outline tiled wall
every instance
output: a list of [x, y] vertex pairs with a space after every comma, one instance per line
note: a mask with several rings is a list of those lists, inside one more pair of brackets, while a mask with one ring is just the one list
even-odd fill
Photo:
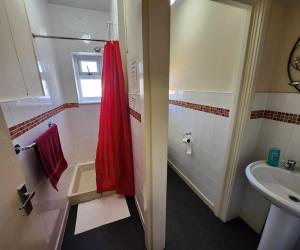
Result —
[[[49, 119], [63, 111], [69, 108], [79, 107], [78, 103], [66, 103], [57, 107], [38, 115], [22, 122], [9, 128], [10, 135], [12, 140], [13, 140], [19, 137], [29, 131], [43, 122]], [[3, 108], [5, 105], [4, 103]]]
[[[50, 249], [54, 249], [61, 225], [63, 216], [67, 205], [67, 194], [74, 168], [75, 162], [69, 123], [66, 114], [66, 108], [71, 107], [67, 104], [64, 104], [62, 96], [63, 96], [60, 84], [60, 78], [57, 72], [57, 65], [51, 40], [35, 40], [35, 45], [40, 66], [42, 79], [49, 92], [49, 96], [3, 103], [1, 105], [7, 125], [11, 128], [10, 130], [14, 145], [17, 144], [24, 146], [31, 144], [35, 138], [48, 129], [48, 124], [50, 121], [58, 125], [63, 151], [68, 164], [68, 168], [63, 174], [58, 184], [58, 193], [52, 186], [49, 181], [45, 176], [38, 161], [33, 149], [21, 152], [18, 156], [27, 187], [31, 191], [35, 191], [36, 195], [33, 199], [33, 207], [38, 214], [41, 222], [46, 232], [47, 240]], [[34, 33], [42, 33], [47, 34], [49, 30], [47, 15], [47, 1], [37, 0], [27, 0], [26, 4], [30, 18], [30, 22]]]
[[[58, 185], [58, 192], [53, 188], [49, 181], [45, 176], [37, 159], [33, 149], [21, 152], [18, 156], [27, 187], [31, 191], [35, 191], [36, 194], [33, 200], [33, 206], [40, 216], [41, 221], [47, 233], [47, 240], [49, 244], [49, 248], [53, 249], [56, 242], [62, 221], [62, 218], [66, 208], [67, 202], [67, 193], [75, 162], [73, 157], [74, 155], [72, 148], [72, 141], [70, 133], [69, 123], [66, 116], [65, 105], [57, 107], [57, 103], [61, 101], [53, 96], [57, 95], [51, 89], [51, 95], [46, 103], [43, 98], [38, 98], [2, 103], [1, 105], [7, 124], [11, 129], [10, 130], [14, 145], [17, 144], [24, 146], [31, 144], [35, 138], [48, 129], [48, 123], [51, 122], [58, 125], [62, 147], [68, 164], [68, 168], [63, 174]], [[58, 82], [49, 80], [49, 83], [53, 85], [58, 84]], [[55, 74], [55, 70], [51, 73]]]
[[[143, 134], [142, 127], [143, 129], [141, 118], [141, 104], [139, 95], [129, 95], [130, 103], [130, 117], [131, 125], [132, 141], [133, 157], [134, 169], [136, 200], [137, 198], [138, 205], [142, 213], [144, 213], [145, 206], [144, 193], [144, 184], [145, 172], [143, 155], [144, 155], [143, 149], [142, 145], [144, 144], [143, 139]], [[134, 100], [134, 104], [133, 101], [131, 101]]]
[[72, 146], [74, 150], [75, 154], [75, 159], [77, 164], [87, 162], [94, 161], [96, 156], [96, 150], [98, 138], [98, 134], [100, 114], [100, 104], [93, 104], [89, 105], [79, 105], [79, 108], [71, 109], [67, 109], [67, 116], [69, 121], [70, 127], [70, 132], [72, 136], [73, 145]]
[[[258, 232], [260, 231], [263, 224], [261, 224], [266, 215], [265, 212], [268, 208], [269, 205], [262, 196], [258, 195], [255, 203], [249, 203], [249, 212], [252, 207], [257, 207], [259, 211], [265, 211], [254, 216], [248, 212], [245, 216], [241, 215], [241, 206], [242, 201], [245, 195], [245, 191], [248, 185], [248, 182], [245, 175], [245, 169], [248, 164], [254, 161], [254, 154], [258, 139], [260, 135], [260, 130], [264, 119], [250, 119], [250, 116], [249, 119], [246, 130], [246, 133], [243, 141], [238, 164], [231, 202], [230, 201], [229, 218], [234, 218], [240, 215], [250, 225]], [[268, 98], [268, 93], [256, 93], [252, 102], [252, 106], [251, 108], [252, 112], [259, 110], [265, 110], [267, 104]], [[251, 224], [250, 219], [255, 220]], [[258, 194], [255, 191], [254, 195]], [[248, 219], [246, 217], [246, 216], [250, 218]], [[256, 224], [254, 223], [256, 220]]]
[[[53, 35], [61, 35], [75, 37], [79, 37], [85, 34], [90, 34], [93, 38], [106, 39], [108, 35], [107, 28], [107, 23], [110, 19], [111, 13], [99, 11], [75, 8], [52, 4], [48, 4], [49, 22]], [[81, 105], [76, 109], [70, 109], [66, 111], [70, 124], [70, 132], [72, 136], [74, 152], [75, 150], [76, 163], [82, 163], [96, 160], [95, 159], [96, 147], [98, 134], [100, 107], [99, 103], [85, 104]], [[87, 43], [75, 41], [54, 40], [53, 43], [59, 69], [58, 71], [61, 79], [61, 85], [63, 93], [64, 102], [78, 102], [77, 93], [71, 57], [71, 52], [94, 52], [94, 47], [103, 47], [104, 43], [95, 42]]]
[[[52, 4], [48, 4], [47, 9], [49, 17], [49, 24], [51, 28], [51, 34], [61, 36], [80, 37], [85, 34], [89, 34], [92, 38], [107, 39], [108, 34], [107, 29], [107, 23], [110, 19], [110, 13], [100, 11], [76, 8], [60, 5]], [[93, 53], [95, 47], [103, 47], [105, 43], [99, 42], [93, 42], [87, 43], [80, 41], [58, 40], [53, 40], [54, 51], [57, 60], [58, 70], [61, 80], [61, 87], [63, 92], [64, 102], [78, 102], [77, 93], [71, 55], [74, 52], [88, 52]]]
[[298, 120], [300, 113], [300, 95], [297, 93], [256, 93], [252, 107], [252, 111], [265, 110], [264, 114], [254, 119], [249, 120], [239, 164], [237, 180], [235, 186], [235, 199], [232, 203], [232, 214], [240, 213], [241, 217], [252, 227], [257, 231], [260, 232], [264, 224], [269, 208], [269, 202], [267, 201], [249, 185], [244, 172], [247, 165], [252, 162], [259, 160], [263, 160], [267, 158], [268, 151], [271, 146], [278, 146], [281, 150], [281, 160], [293, 159], [297, 161], [299, 167], [300, 165], [300, 156], [299, 152], [300, 144], [300, 126]]
[[141, 122], [141, 114], [134, 110], [135, 109], [129, 108], [130, 115], [134, 117], [137, 121]]
[[144, 126], [143, 122], [144, 98], [144, 88], [143, 51], [142, 28], [142, 1], [138, 0], [134, 1], [130, 0], [123, 0], [124, 7], [124, 23], [121, 23], [123, 20], [119, 20], [120, 30], [122, 25], [126, 26], [125, 44], [127, 52], [125, 58], [126, 58], [127, 66], [128, 83], [130, 115], [132, 136], [133, 155], [134, 165], [135, 189], [136, 201], [138, 206], [142, 217], [143, 217], [146, 209], [145, 188], [145, 174], [144, 149]]
[[229, 113], [230, 111], [231, 110], [218, 107], [216, 107], [205, 105], [198, 104], [189, 102], [174, 100], [170, 99], [172, 100], [169, 100], [169, 104], [178, 106], [194, 110], [211, 114], [227, 117], [229, 117]]
[[145, 192], [144, 188], [145, 182], [144, 184], [145, 177], [144, 156], [143, 147], [144, 143], [143, 138], [142, 112], [142, 105], [141, 96], [138, 94], [129, 94], [130, 117], [131, 125], [132, 140], [133, 154], [134, 170], [136, 199], [140, 210], [143, 217], [145, 210], [145, 196], [144, 198]]
[[[37, 136], [46, 130], [50, 121], [58, 125], [64, 153], [69, 164], [69, 168], [64, 173], [58, 185], [59, 193], [55, 191], [44, 176], [37, 161], [33, 150], [28, 150], [19, 155], [27, 185], [37, 193], [33, 204], [38, 211], [48, 234], [49, 248], [53, 249], [62, 221], [62, 217], [67, 204], [67, 193], [74, 165], [85, 162], [94, 160], [95, 158], [99, 121], [100, 104], [78, 105], [74, 76], [71, 58], [71, 52], [93, 52], [95, 47], [100, 47], [104, 44], [94, 43], [89, 44], [81, 42], [41, 39], [35, 39], [35, 45], [39, 62], [42, 70], [41, 74], [50, 96], [1, 104], [14, 143], [23, 146], [31, 144]], [[107, 35], [107, 22], [110, 17], [110, 13], [94, 11], [48, 4], [46, 0], [27, 0], [26, 5], [32, 30], [36, 34], [60, 35], [76, 37], [82, 35], [82, 31], [89, 33], [94, 37], [105, 39]]]
[[[168, 156], [169, 160], [202, 194], [208, 203], [213, 207], [218, 199], [221, 178], [224, 172], [224, 161], [228, 140], [230, 121], [230, 112], [233, 102], [233, 94], [229, 93], [195, 92], [191, 91], [176, 91], [170, 95], [169, 116], [169, 135]], [[192, 147], [193, 153], [191, 156], [186, 154], [186, 146], [182, 141], [184, 133], [192, 132]]]
[[[70, 133], [69, 124], [64, 110], [58, 114], [46, 120], [26, 133], [13, 140], [13, 144], [20, 144], [21, 146], [25, 146], [31, 144], [35, 138], [48, 129], [48, 122], [50, 121], [57, 124], [64, 154], [68, 163], [68, 167], [61, 177], [58, 186], [58, 192], [53, 188], [49, 181], [45, 176], [40, 164], [33, 149], [22, 151], [18, 156], [27, 187], [31, 191], [35, 191], [36, 193], [33, 202], [34, 208], [40, 216], [40, 220], [44, 227], [47, 233], [47, 240], [49, 244], [49, 248], [52, 249], [55, 245], [62, 222], [63, 217], [67, 204], [67, 194], [75, 163], [74, 158], [74, 153], [72, 147], [72, 139]], [[28, 113], [30, 112], [30, 108], [29, 107]]]

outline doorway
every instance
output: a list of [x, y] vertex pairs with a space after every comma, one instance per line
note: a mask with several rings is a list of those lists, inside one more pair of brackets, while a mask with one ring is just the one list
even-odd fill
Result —
[[[246, 51], [251, 11], [249, 6], [239, 6], [207, 0], [203, 1], [186, 0], [184, 1], [175, 1], [171, 7], [170, 65], [169, 100], [169, 119], [168, 160], [169, 166], [167, 200], [167, 246], [173, 242], [174, 236], [179, 234], [174, 231], [176, 227], [181, 228], [181, 223], [174, 224], [176, 220], [180, 220], [180, 213], [183, 213], [182, 220], [188, 221], [189, 213], [193, 218], [187, 226], [186, 230], [198, 227], [194, 232], [196, 236], [199, 229], [199, 237], [190, 248], [204, 242], [203, 248], [209, 238], [205, 237], [201, 241], [201, 225], [211, 232], [217, 231], [218, 223], [211, 224], [218, 212], [226, 169], [226, 156], [229, 146], [235, 108], [237, 104], [238, 92], [241, 84], [244, 61]], [[199, 204], [199, 212], [193, 214], [191, 206], [197, 206], [193, 198], [185, 200], [189, 195], [183, 191], [177, 190], [176, 201], [172, 190], [181, 184], [175, 185], [177, 176], [190, 188], [190, 192], [194, 192], [202, 202], [203, 206], [210, 209], [202, 210]], [[204, 218], [208, 218], [212, 214], [212, 220], [206, 225]], [[197, 214], [203, 217], [197, 226]], [[187, 240], [186, 243], [191, 242], [194, 240]], [[188, 207], [179, 207], [183, 204]], [[192, 237], [193, 231], [188, 234]], [[179, 199], [181, 191], [183, 196]], [[208, 225], [214, 225], [210, 229]]]
[[[169, 97], [166, 92], [169, 91], [169, 66], [168, 53], [170, 45], [169, 41], [170, 27], [169, 20], [170, 8], [165, 1], [143, 1], [143, 43], [145, 76], [144, 80], [145, 100], [145, 112], [144, 117], [146, 126], [145, 131], [145, 146], [146, 186], [147, 208], [145, 224], [146, 232], [147, 246], [152, 245], [154, 249], [161, 249], [165, 247], [165, 217], [167, 170], [167, 130], [165, 126], [168, 122], [168, 108]], [[230, 146], [225, 158], [227, 164], [224, 173], [224, 177], [225, 183], [219, 183], [222, 191], [221, 199], [219, 199], [220, 204], [216, 204], [215, 209], [215, 213], [224, 221], [229, 220], [229, 208], [235, 175], [237, 162], [241, 141], [244, 131], [245, 125], [249, 118], [250, 114], [250, 104], [255, 84], [255, 77], [258, 71], [264, 31], [270, 5], [270, 0], [254, 1], [249, 7], [251, 14], [251, 22], [247, 44], [247, 51], [241, 81], [241, 86], [238, 91], [233, 111], [233, 116], [230, 133], [232, 135], [229, 142]], [[240, 7], [247, 1], [221, 1], [220, 2]]]

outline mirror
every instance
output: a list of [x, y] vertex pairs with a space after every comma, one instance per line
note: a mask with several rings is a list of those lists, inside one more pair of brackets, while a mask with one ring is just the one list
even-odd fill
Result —
[[300, 57], [299, 50], [298, 50], [300, 46], [300, 38], [299, 38], [292, 49], [292, 50], [289, 57], [288, 64], [288, 74], [290, 82], [289, 85], [294, 87], [295, 88], [300, 92], [300, 73], [299, 75], [300, 67]]

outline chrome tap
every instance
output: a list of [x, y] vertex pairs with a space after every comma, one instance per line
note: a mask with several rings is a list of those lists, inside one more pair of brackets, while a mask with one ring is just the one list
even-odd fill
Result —
[[293, 171], [294, 169], [295, 171], [296, 161], [292, 160], [288, 160], [284, 165], [285, 169]]

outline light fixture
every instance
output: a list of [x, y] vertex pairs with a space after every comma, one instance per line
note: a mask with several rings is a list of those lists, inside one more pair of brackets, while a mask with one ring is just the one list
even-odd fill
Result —
[[170, 0], [170, 5], [172, 6], [175, 2], [177, 0]]

